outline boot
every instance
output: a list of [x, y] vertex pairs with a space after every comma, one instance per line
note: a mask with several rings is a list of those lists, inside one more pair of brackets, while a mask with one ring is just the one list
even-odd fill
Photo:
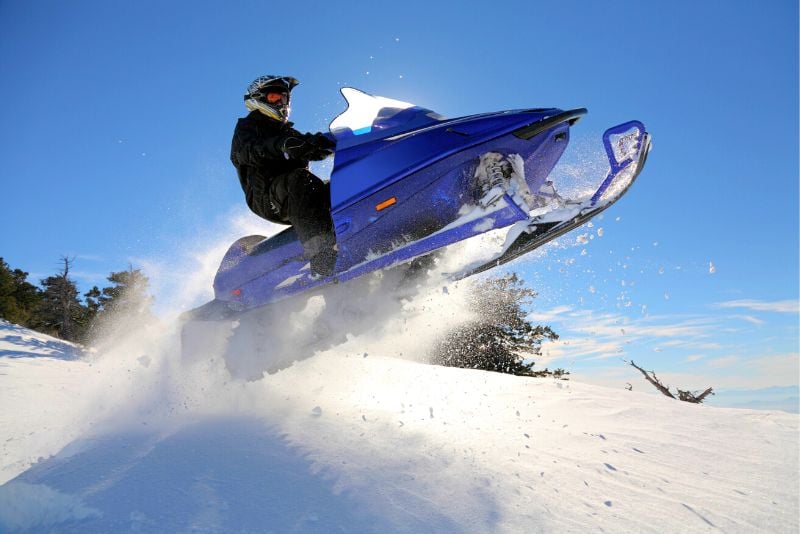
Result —
[[310, 259], [310, 266], [312, 274], [319, 276], [327, 277], [333, 274], [335, 268], [337, 257], [337, 248], [334, 235], [325, 233], [315, 236], [303, 244], [306, 257]]

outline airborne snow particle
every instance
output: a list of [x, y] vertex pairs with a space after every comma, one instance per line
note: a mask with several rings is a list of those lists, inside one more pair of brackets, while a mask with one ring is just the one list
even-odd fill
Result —
[[664, 274], [665, 270], [666, 269], [662, 266], [661, 266], [658, 271], [658, 274]]
[[716, 270], [716, 268], [713, 262], [709, 262], [709, 274], [715, 274]]
[[604, 229], [601, 227], [597, 229], [597, 235], [598, 237], [602, 237], [604, 233]]

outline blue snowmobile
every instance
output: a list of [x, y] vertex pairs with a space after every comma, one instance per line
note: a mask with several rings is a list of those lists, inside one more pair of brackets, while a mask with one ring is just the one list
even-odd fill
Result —
[[569, 143], [570, 128], [586, 113], [586, 109], [563, 110], [555, 108], [518, 109], [447, 119], [429, 109], [347, 88], [341, 91], [349, 107], [329, 125], [337, 144], [331, 176], [331, 203], [338, 253], [334, 275], [320, 278], [312, 274], [296, 234], [291, 227], [271, 237], [249, 236], [237, 240], [225, 255], [214, 280], [214, 300], [186, 314], [188, 319], [202, 321], [233, 319], [239, 315], [336, 283], [343, 283], [375, 271], [412, 265], [448, 246], [489, 231], [511, 227], [500, 251], [477, 264], [465, 265], [447, 276], [455, 281], [511, 261], [580, 226], [613, 204], [625, 193], [641, 171], [650, 148], [650, 136], [641, 122], [632, 121], [607, 129], [602, 137], [610, 168], [592, 196], [578, 201], [561, 199], [548, 177]]

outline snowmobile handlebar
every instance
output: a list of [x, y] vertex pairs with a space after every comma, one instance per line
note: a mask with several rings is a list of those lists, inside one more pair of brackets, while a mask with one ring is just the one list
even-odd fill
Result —
[[589, 111], [585, 108], [578, 108], [571, 110], [565, 111], [547, 118], [538, 121], [534, 123], [514, 131], [513, 135], [522, 139], [529, 140], [540, 133], [549, 129], [558, 124], [566, 122], [571, 126], [578, 122]]

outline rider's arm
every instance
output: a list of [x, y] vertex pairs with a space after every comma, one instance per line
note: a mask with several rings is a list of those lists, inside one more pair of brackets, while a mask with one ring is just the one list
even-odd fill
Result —
[[256, 166], [261, 164], [267, 159], [283, 157], [283, 148], [287, 135], [261, 136], [255, 124], [250, 124], [245, 120], [240, 120], [236, 127], [233, 138], [231, 152], [231, 160], [237, 165], [247, 165]]

